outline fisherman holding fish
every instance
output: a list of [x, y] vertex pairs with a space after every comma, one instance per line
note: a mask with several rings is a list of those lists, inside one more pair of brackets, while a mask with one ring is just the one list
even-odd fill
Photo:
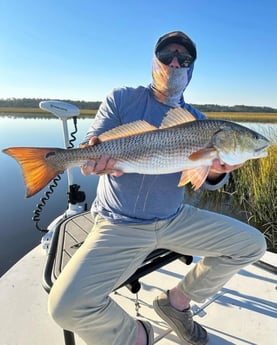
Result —
[[[268, 145], [267, 140], [261, 136], [224, 123], [206, 120], [204, 115], [184, 101], [183, 94], [191, 79], [197, 54], [195, 45], [187, 35], [179, 31], [166, 34], [159, 38], [155, 47], [152, 69], [152, 83], [146, 87], [124, 87], [113, 90], [102, 103], [95, 118], [84, 139], [82, 146], [91, 151], [103, 148], [97, 159], [84, 159], [81, 169], [84, 175], [95, 174], [100, 175], [96, 198], [91, 209], [95, 221], [94, 226], [84, 243], [63, 270], [51, 290], [49, 298], [49, 312], [62, 328], [74, 331], [89, 345], [154, 345], [153, 328], [148, 321], [134, 319], [109, 297], [110, 293], [132, 275], [150, 253], [155, 249], [163, 248], [187, 255], [202, 257], [178, 284], [156, 298], [153, 305], [156, 312], [178, 335], [181, 344], [203, 345], [208, 343], [208, 334], [202, 326], [193, 320], [190, 305], [191, 300], [202, 302], [219, 291], [228, 280], [243, 267], [259, 260], [266, 250], [265, 240], [261, 232], [246, 224], [226, 216], [184, 204], [184, 185], [190, 181], [196, 189], [200, 187], [215, 190], [223, 186], [228, 179], [230, 172], [242, 166], [245, 160], [265, 156], [264, 150]], [[183, 120], [187, 143], [178, 152], [180, 125]], [[43, 154], [53, 170], [55, 157], [59, 153], [52, 151]], [[33, 195], [40, 187], [29, 186], [28, 194]], [[165, 137], [175, 140], [173, 147], [165, 141]], [[116, 155], [117, 144], [126, 153]], [[15, 156], [11, 148], [5, 152]], [[129, 139], [128, 150], [123, 148]], [[156, 152], [149, 158], [151, 149]], [[20, 158], [25, 161], [26, 153]]]

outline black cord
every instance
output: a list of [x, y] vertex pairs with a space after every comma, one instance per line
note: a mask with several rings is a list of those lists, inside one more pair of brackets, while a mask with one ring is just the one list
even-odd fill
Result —
[[73, 142], [77, 140], [76, 139], [75, 135], [77, 132], [77, 116], [73, 117], [74, 130], [75, 131], [71, 132], [70, 136], [71, 134], [71, 139], [69, 141], [69, 148], [73, 148], [74, 146]]
[[61, 180], [61, 176], [59, 175], [57, 175], [53, 180], [49, 186], [49, 190], [45, 192], [44, 196], [40, 199], [40, 201], [36, 206], [36, 208], [33, 213], [34, 213], [34, 215], [32, 219], [35, 223], [36, 229], [44, 233], [48, 232], [48, 230], [46, 229], [42, 229], [39, 225], [40, 219], [40, 215], [43, 209], [43, 208], [46, 204], [46, 203], [50, 198], [50, 197], [54, 191], [54, 188], [57, 187], [59, 179], [60, 180]]

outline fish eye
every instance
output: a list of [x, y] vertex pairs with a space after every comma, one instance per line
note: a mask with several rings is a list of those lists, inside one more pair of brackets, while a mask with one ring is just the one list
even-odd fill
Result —
[[45, 156], [45, 158], [48, 158], [52, 156], [55, 156], [56, 153], [52, 151], [53, 152], [48, 152]]

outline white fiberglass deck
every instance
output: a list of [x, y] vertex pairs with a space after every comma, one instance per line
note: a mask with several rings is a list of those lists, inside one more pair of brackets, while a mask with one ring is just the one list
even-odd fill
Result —
[[[277, 345], [276, 325], [277, 313], [277, 304], [276, 275], [253, 265], [242, 270], [230, 280], [228, 284], [212, 299], [201, 305], [193, 306], [197, 314], [194, 319], [205, 326], [210, 335], [210, 345], [227, 345]], [[47, 295], [41, 285], [42, 270], [45, 260], [45, 254], [39, 245], [20, 261], [0, 279], [0, 318], [1, 330], [0, 345], [64, 345], [62, 330], [51, 320], [47, 313]], [[157, 294], [173, 286], [191, 267], [178, 260], [141, 279], [142, 288], [139, 294], [141, 317], [150, 321], [154, 327], [156, 342], [160, 345], [182, 344], [174, 332], [168, 333], [166, 324], [156, 315], [152, 307], [152, 301]], [[134, 295], [124, 287], [111, 296], [120, 303], [131, 315], [135, 316]], [[267, 253], [263, 259], [272, 265], [277, 266], [277, 254]], [[76, 345], [84, 345], [83, 341], [76, 336]]]

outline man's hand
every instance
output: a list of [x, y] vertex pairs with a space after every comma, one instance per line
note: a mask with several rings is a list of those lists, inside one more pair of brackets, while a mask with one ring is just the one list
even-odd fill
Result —
[[[109, 155], [103, 155], [98, 162], [96, 162], [92, 160], [87, 161], [85, 164], [80, 167], [81, 169], [82, 174], [85, 176], [92, 174], [101, 175], [106, 174], [110, 174], [114, 176], [120, 176], [124, 173], [123, 172], [119, 170], [115, 170], [114, 167], [116, 161], [108, 156]], [[98, 140], [97, 136], [95, 136], [90, 139], [89, 144], [90, 145], [94, 145], [97, 141]]]
[[243, 164], [231, 165], [225, 164], [227, 163], [222, 164], [219, 159], [215, 159], [212, 164], [207, 178], [209, 182], [216, 183], [217, 181], [223, 173], [224, 174], [229, 173], [243, 166]]

